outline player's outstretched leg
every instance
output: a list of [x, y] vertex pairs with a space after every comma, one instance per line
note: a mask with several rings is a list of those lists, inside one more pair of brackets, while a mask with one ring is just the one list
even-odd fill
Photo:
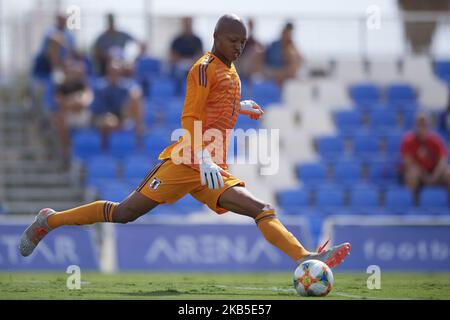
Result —
[[285, 227], [279, 220], [276, 215], [275, 210], [268, 204], [256, 198], [244, 187], [236, 186], [226, 190], [220, 197], [218, 203], [219, 206], [233, 212], [251, 217], [255, 220], [256, 224], [267, 241], [285, 253], [298, 264], [309, 259], [317, 259], [323, 261], [333, 268], [339, 265], [349, 253], [350, 249], [350, 245], [346, 243], [327, 250], [322, 249], [317, 252], [311, 252], [305, 249], [302, 245]]
[[115, 202], [105, 201], [97, 201], [75, 208], [59, 212], [55, 212], [53, 209], [47, 208], [40, 210], [33, 223], [26, 229], [21, 238], [19, 248], [21, 255], [26, 256], [30, 255], [41, 240], [52, 230], [61, 226], [68, 225], [87, 225], [100, 222], [123, 223], [127, 223], [135, 220], [139, 217], [156, 207], [159, 203], [152, 200], [144, 196], [137, 192], [133, 192], [124, 200], [120, 204]]

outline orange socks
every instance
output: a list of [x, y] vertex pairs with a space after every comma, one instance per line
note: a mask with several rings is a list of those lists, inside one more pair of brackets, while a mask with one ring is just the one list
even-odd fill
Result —
[[306, 255], [310, 254], [300, 243], [284, 226], [277, 218], [274, 210], [269, 210], [263, 212], [256, 217], [255, 221], [258, 227], [267, 241], [285, 253], [295, 261], [297, 261]]
[[86, 225], [95, 223], [100, 222], [112, 222], [112, 214], [114, 210], [118, 203], [107, 201], [97, 201], [79, 207], [64, 211], [58, 212], [48, 217], [48, 226], [52, 229], [65, 225]]

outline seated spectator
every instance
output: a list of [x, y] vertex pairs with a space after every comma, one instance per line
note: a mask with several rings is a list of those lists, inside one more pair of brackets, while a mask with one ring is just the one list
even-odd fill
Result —
[[246, 44], [244, 49], [240, 57], [236, 62], [236, 66], [238, 70], [241, 77], [246, 80], [251, 80], [254, 75], [261, 74], [263, 69], [264, 55], [264, 48], [262, 44], [255, 38], [254, 33], [254, 24], [252, 19], [248, 19], [248, 35]]
[[93, 94], [86, 81], [84, 65], [82, 61], [69, 60], [64, 63], [64, 78], [62, 82], [56, 86], [54, 96], [56, 104], [56, 109], [53, 117], [59, 136], [62, 148], [63, 155], [65, 159], [69, 158], [70, 146], [70, 135], [69, 130], [73, 128], [80, 128], [89, 126], [91, 113], [89, 108], [93, 99]]
[[70, 58], [75, 48], [75, 39], [72, 33], [66, 29], [66, 16], [62, 14], [58, 14], [56, 17], [56, 24], [46, 32], [40, 49], [36, 57], [33, 67], [33, 75], [43, 79], [51, 76], [53, 81], [56, 83], [63, 81], [63, 65], [65, 61]]
[[101, 130], [103, 138], [103, 146], [107, 147], [108, 138], [109, 134], [115, 130], [133, 127], [139, 137], [143, 132], [142, 99], [142, 91], [136, 82], [123, 76], [123, 66], [122, 62], [113, 60], [108, 64], [106, 77], [100, 81], [95, 90], [95, 97], [93, 105], [94, 122], [95, 126]]
[[182, 21], [183, 28], [182, 33], [173, 40], [170, 50], [170, 62], [172, 66], [172, 76], [177, 80], [178, 92], [181, 92], [181, 87], [184, 83], [187, 74], [193, 63], [203, 55], [203, 47], [201, 39], [193, 33], [192, 24], [192, 18], [186, 16]]
[[402, 140], [401, 145], [401, 151], [402, 161], [401, 172], [402, 178], [407, 187], [417, 194], [420, 188], [424, 185], [441, 185], [447, 187], [450, 195], [450, 169], [447, 162], [448, 156], [448, 151], [442, 138], [436, 134], [429, 131], [429, 119], [423, 114], [419, 114], [416, 119], [416, 124], [415, 131], [407, 133]]
[[294, 28], [293, 24], [289, 22], [284, 27], [282, 31], [281, 38], [268, 46], [265, 53], [266, 76], [281, 85], [288, 79], [296, 77], [298, 70], [300, 67], [303, 60], [292, 39], [292, 33]]
[[113, 14], [107, 14], [107, 28], [96, 40], [94, 46], [94, 62], [98, 75], [105, 76], [107, 65], [112, 60], [123, 60], [125, 48], [129, 43], [137, 42], [131, 35], [123, 31], [117, 30], [115, 22], [115, 18]]

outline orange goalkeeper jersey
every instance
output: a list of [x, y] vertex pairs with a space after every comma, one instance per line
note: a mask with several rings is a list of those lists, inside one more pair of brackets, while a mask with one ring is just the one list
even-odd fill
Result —
[[[208, 148], [211, 152], [214, 162], [224, 169], [228, 169], [226, 164], [228, 139], [230, 134], [229, 130], [234, 128], [238, 116], [240, 101], [240, 80], [234, 65], [228, 66], [209, 51], [191, 67], [187, 77], [187, 89], [181, 119], [182, 128], [185, 129], [185, 135], [180, 140], [164, 149], [159, 156], [160, 160], [171, 158], [177, 153], [185, 159], [183, 163], [198, 170], [198, 167], [193, 160], [197, 147]], [[194, 144], [194, 121], [201, 121], [201, 132], [204, 137], [201, 142], [197, 138]], [[195, 147], [190, 149], [190, 154], [186, 154], [183, 149], [178, 152], [183, 144]], [[186, 136], [189, 132], [191, 138], [190, 144]], [[216, 136], [220, 133], [221, 139]]]

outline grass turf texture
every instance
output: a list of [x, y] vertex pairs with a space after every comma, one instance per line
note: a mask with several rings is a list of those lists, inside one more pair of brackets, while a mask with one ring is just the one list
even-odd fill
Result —
[[[257, 273], [217, 274], [209, 273], [205, 274], [195, 273], [124, 273], [107, 275], [96, 273], [81, 273], [81, 290], [68, 290], [66, 284], [68, 275], [64, 273], [10, 273], [2, 272], [0, 276], [0, 299], [166, 299], [176, 299], [180, 300], [191, 299], [284, 299], [314, 299], [297, 296], [292, 285], [292, 273]], [[380, 290], [367, 290], [366, 282], [369, 275], [362, 273], [336, 273], [334, 288], [328, 296], [320, 299], [450, 299], [450, 273], [382, 273]]]

